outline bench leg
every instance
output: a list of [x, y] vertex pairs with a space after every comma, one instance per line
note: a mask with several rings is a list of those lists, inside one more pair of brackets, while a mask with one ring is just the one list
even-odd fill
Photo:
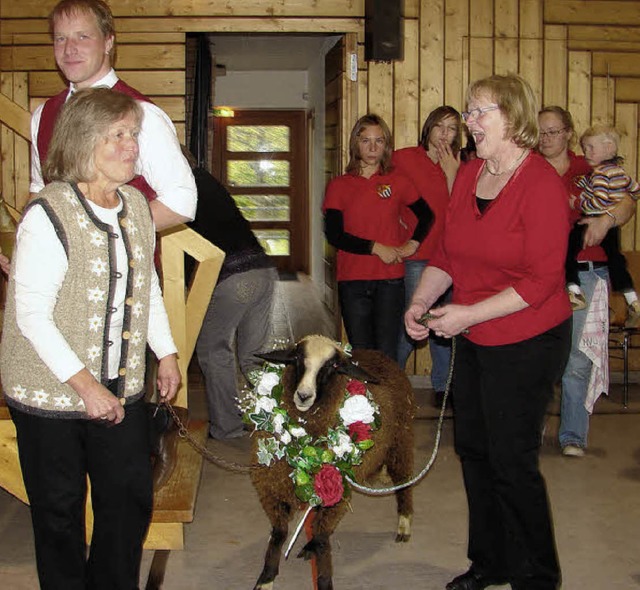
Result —
[[162, 586], [164, 582], [166, 567], [170, 553], [170, 550], [156, 550], [153, 557], [146, 585], [145, 590], [159, 590]]

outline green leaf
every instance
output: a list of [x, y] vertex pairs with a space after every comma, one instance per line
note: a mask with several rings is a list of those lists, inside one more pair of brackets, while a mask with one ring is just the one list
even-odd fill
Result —
[[374, 446], [375, 442], [371, 439], [367, 439], [369, 440], [365, 440], [358, 443], [356, 443], [356, 446], [363, 451], [365, 451], [369, 449]]
[[249, 413], [249, 419], [256, 425], [257, 429], [263, 430], [267, 430], [272, 432], [271, 419], [271, 414], [269, 414], [262, 408], [259, 413]]
[[301, 485], [297, 485], [295, 488], [295, 493], [298, 498], [304, 502], [309, 502], [314, 494], [314, 489], [311, 483]]

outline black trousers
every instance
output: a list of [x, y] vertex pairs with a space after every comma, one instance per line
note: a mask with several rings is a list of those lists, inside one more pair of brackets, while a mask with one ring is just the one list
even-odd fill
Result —
[[404, 310], [404, 279], [339, 281], [338, 286], [340, 307], [343, 320], [348, 339], [354, 349], [378, 349], [397, 362], [399, 336]]
[[502, 346], [481, 346], [459, 337], [456, 342], [454, 374], [454, 415], [455, 449], [461, 460], [469, 510], [468, 556], [474, 568], [489, 575], [510, 580], [513, 590], [554, 590], [560, 581], [560, 572], [556, 550], [550, 509], [544, 480], [539, 470], [539, 450], [545, 410], [553, 394], [553, 386], [560, 378], [570, 350], [571, 321], [567, 320], [552, 330], [523, 342]]
[[[108, 427], [87, 420], [46, 418], [33, 415], [11, 408], [11, 414], [16, 426], [20, 462], [31, 511], [40, 586], [44, 590], [132, 590], [138, 588], [138, 583], [142, 546], [151, 519], [153, 496], [148, 431], [148, 417], [144, 402], [140, 400], [126, 407], [125, 418], [119, 425]], [[85, 535], [86, 476], [90, 478], [94, 525], [91, 546], [87, 559]]]

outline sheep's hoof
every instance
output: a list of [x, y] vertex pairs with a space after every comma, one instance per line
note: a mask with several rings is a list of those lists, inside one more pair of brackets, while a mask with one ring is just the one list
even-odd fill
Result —
[[400, 515], [398, 520], [398, 524], [397, 535], [395, 541], [399, 543], [400, 542], [407, 542], [411, 537], [411, 515]]
[[315, 539], [311, 539], [300, 551], [297, 555], [298, 558], [303, 558], [304, 560], [308, 560], [312, 559], [317, 556], [318, 550], [318, 545]]
[[272, 590], [273, 588], [273, 579], [272, 581], [263, 583], [257, 583], [254, 588], [254, 590]]

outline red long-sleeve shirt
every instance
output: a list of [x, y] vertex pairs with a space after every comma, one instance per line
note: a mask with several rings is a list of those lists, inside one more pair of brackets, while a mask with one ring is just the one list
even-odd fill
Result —
[[[400, 224], [400, 215], [404, 209], [419, 199], [418, 193], [407, 177], [394, 170], [385, 175], [376, 173], [368, 179], [360, 175], [345, 174], [331, 180], [326, 189], [323, 210], [333, 209], [343, 212], [344, 231], [355, 236], [391, 246], [400, 246], [407, 240], [406, 231]], [[404, 263], [384, 264], [376, 254], [363, 255], [337, 250], [337, 280], [377, 280], [402, 278], [404, 274]]]
[[483, 345], [501, 345], [523, 341], [546, 331], [567, 319], [572, 314], [565, 288], [565, 261], [569, 228], [569, 207], [566, 189], [554, 169], [539, 154], [531, 153], [482, 215], [476, 205], [476, 185], [484, 161], [479, 159], [468, 163], [458, 173], [446, 218], [443, 239], [432, 264], [448, 273], [453, 279], [453, 302], [465, 305], [477, 303], [512, 286], [529, 306], [517, 312], [472, 326], [467, 337], [475, 343]]
[[[449, 201], [449, 194], [446, 176], [439, 164], [434, 164], [422, 146], [401, 149], [394, 152], [393, 157], [393, 162], [397, 170], [407, 176], [412, 182], [420, 195], [428, 204], [434, 215], [434, 221], [428, 235], [423, 241], [414, 255], [407, 260], [428, 260], [434, 255], [443, 233], [445, 216]], [[406, 209], [403, 213], [403, 219], [407, 224], [410, 237], [418, 221], [410, 210]]]

